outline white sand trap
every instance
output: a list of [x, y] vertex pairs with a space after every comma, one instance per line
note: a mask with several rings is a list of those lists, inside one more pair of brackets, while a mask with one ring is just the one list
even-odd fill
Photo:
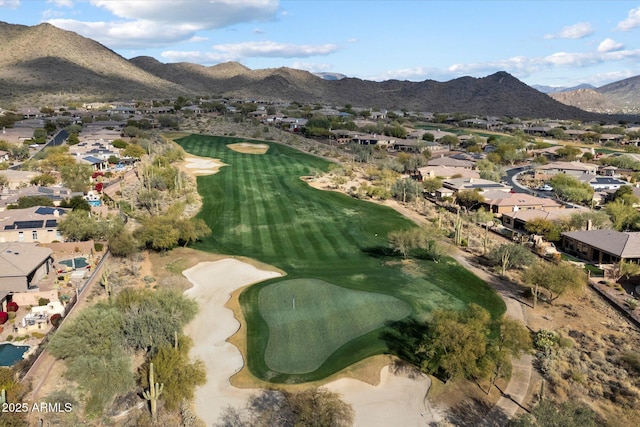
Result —
[[269, 148], [268, 144], [255, 143], [243, 142], [237, 142], [239, 143], [228, 144], [227, 147], [234, 151], [235, 151], [247, 154], [265, 154]]
[[241, 142], [242, 143], [237, 143], [238, 146], [245, 147], [249, 147], [265, 149], [269, 147], [268, 145], [264, 144], [251, 143]]
[[222, 163], [216, 161], [212, 159], [193, 157], [186, 157], [184, 167], [190, 170], [193, 174], [198, 175], [209, 175], [217, 173], [220, 167], [225, 165]]
[[225, 341], [239, 329], [240, 323], [236, 320], [232, 311], [224, 307], [234, 290], [258, 282], [282, 275], [276, 272], [260, 270], [253, 266], [235, 259], [224, 259], [213, 262], [204, 262], [184, 271], [184, 276], [195, 285], [184, 293], [197, 301], [200, 308], [197, 316], [185, 329], [185, 333], [193, 339], [194, 345], [190, 354], [204, 361], [207, 372], [207, 383], [196, 390], [194, 403], [196, 412], [208, 427], [217, 422], [225, 407], [230, 405], [237, 408], [243, 408], [254, 390], [238, 388], [231, 386], [229, 379], [244, 366], [244, 361], [238, 348]]
[[[240, 351], [225, 340], [236, 332], [240, 326], [232, 311], [224, 307], [230, 296], [236, 289], [271, 278], [281, 276], [278, 272], [260, 270], [253, 266], [235, 259], [224, 259], [213, 262], [204, 262], [184, 271], [184, 275], [194, 286], [184, 293], [198, 302], [200, 309], [195, 319], [185, 328], [185, 333], [195, 341], [190, 355], [203, 361], [207, 371], [207, 383], [196, 390], [194, 402], [197, 415], [209, 426], [214, 425], [226, 407], [244, 408], [248, 399], [257, 390], [237, 388], [231, 385], [229, 379], [245, 365]], [[358, 380], [345, 378], [334, 381], [326, 385], [328, 389], [340, 393], [344, 401], [352, 405], [355, 412], [355, 426], [369, 427], [406, 426], [423, 426], [443, 419], [439, 412], [425, 407], [423, 401], [430, 383], [428, 376], [415, 379], [393, 375], [386, 366], [381, 373], [381, 382], [377, 387]]]
[[371, 427], [399, 426], [408, 427], [429, 425], [429, 423], [436, 423], [444, 420], [442, 413], [427, 402], [425, 407], [425, 396], [430, 385], [430, 379], [426, 376], [422, 376], [412, 379], [404, 375], [396, 375], [390, 372], [388, 365], [381, 370], [381, 382], [376, 386], [351, 378], [343, 378], [327, 384], [326, 388], [342, 395], [342, 399], [353, 407], [355, 413], [354, 426]]

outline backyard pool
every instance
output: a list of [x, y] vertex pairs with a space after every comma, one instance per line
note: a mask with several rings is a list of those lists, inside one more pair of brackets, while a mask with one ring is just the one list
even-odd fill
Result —
[[9, 343], [2, 343], [0, 346], [0, 366], [11, 366], [22, 359], [23, 354], [29, 349], [29, 346], [16, 345]]
[[64, 260], [59, 261], [59, 264], [62, 264], [75, 269], [80, 269], [85, 268], [88, 266], [87, 259], [84, 257], [78, 257], [76, 258]]

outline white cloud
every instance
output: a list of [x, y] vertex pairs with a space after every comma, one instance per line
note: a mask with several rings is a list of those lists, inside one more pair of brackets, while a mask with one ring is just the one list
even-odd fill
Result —
[[208, 41], [210, 39], [207, 37], [198, 36], [194, 36], [187, 40], [187, 41], [192, 43]]
[[627, 31], [640, 26], [640, 7], [635, 9], [631, 9], [628, 13], [627, 18], [617, 24], [616, 29], [622, 31]]
[[15, 9], [19, 7], [20, 5], [20, 0], [0, 0], [0, 8], [4, 7], [12, 9]]
[[47, 3], [52, 3], [56, 5], [58, 7], [66, 7], [70, 8], [73, 7], [73, 0], [47, 0]]
[[239, 43], [214, 45], [213, 49], [232, 58], [260, 57], [283, 58], [307, 57], [323, 55], [327, 55], [336, 51], [339, 47], [334, 44], [310, 45], [299, 45], [266, 41], [259, 41], [257, 42], [247, 42]]
[[174, 1], [139, 0], [132, 2], [105, 0], [91, 0], [92, 5], [108, 10], [119, 19], [112, 21], [91, 22], [67, 19], [53, 19], [48, 21], [52, 24], [67, 30], [73, 31], [98, 41], [112, 48], [133, 48], [156, 47], [191, 39], [201, 30], [214, 30], [245, 22], [264, 21], [273, 19], [278, 7], [278, 0], [246, 0]]
[[180, 62], [184, 61], [202, 64], [210, 64], [231, 61], [238, 61], [243, 59], [252, 57], [285, 58], [300, 58], [327, 55], [338, 49], [336, 45], [331, 44], [319, 45], [297, 45], [263, 41], [264, 42], [251, 42], [232, 44], [227, 44], [213, 45], [213, 52], [189, 51], [179, 51], [171, 50], [162, 52], [160, 56], [171, 62]]
[[557, 52], [545, 57], [528, 57], [520, 56], [496, 61], [466, 64], [455, 64], [449, 67], [447, 71], [457, 76], [468, 75], [483, 75], [502, 70], [506, 71], [519, 78], [527, 77], [535, 73], [557, 67], [564, 68], [582, 68], [612, 62], [616, 62], [626, 60], [636, 60], [640, 59], [640, 49], [633, 50], [602, 51], [594, 52]]
[[598, 52], [605, 52], [618, 51], [623, 49], [624, 48], [624, 44], [617, 42], [611, 38], [607, 38], [600, 43], [597, 49]]
[[148, 0], [126, 1], [100, 0], [91, 0], [93, 5], [106, 9], [119, 18], [137, 20], [147, 20], [166, 23], [172, 25], [176, 23], [192, 23], [200, 28], [213, 29], [222, 28], [243, 22], [262, 21], [272, 19], [277, 10], [279, 1], [275, 0], [221, 0], [199, 1], [180, 0], [166, 1]]
[[217, 53], [196, 51], [170, 51], [161, 52], [160, 56], [170, 62], [189, 62], [199, 64], [212, 64], [230, 61], [233, 59]]
[[309, 71], [310, 72], [322, 72], [329, 71], [334, 68], [331, 64], [324, 64], [304, 62], [295, 62], [291, 65], [291, 69], [292, 68]]
[[155, 22], [149, 21], [121, 22], [117, 23], [109, 22], [85, 22], [69, 19], [53, 19], [48, 21], [52, 25], [84, 35], [100, 42], [110, 48], [134, 48], [157, 46], [163, 46], [167, 44], [187, 40], [195, 35], [193, 28], [188, 26], [171, 26], [159, 27]]
[[559, 33], [553, 34], [549, 34], [544, 37], [547, 39], [580, 39], [588, 36], [592, 34], [594, 30], [591, 24], [586, 22], [578, 23], [568, 26], [564, 27]]

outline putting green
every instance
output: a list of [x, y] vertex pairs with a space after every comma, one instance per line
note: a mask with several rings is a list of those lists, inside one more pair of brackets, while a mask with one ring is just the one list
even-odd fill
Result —
[[269, 330], [269, 338], [265, 353], [265, 362], [270, 369], [283, 373], [298, 374], [310, 372], [320, 367], [330, 355], [343, 345], [358, 337], [381, 327], [388, 321], [399, 320], [411, 314], [411, 307], [405, 302], [392, 296], [371, 292], [350, 290], [316, 279], [293, 279], [275, 283], [260, 290], [258, 302], [260, 313], [268, 324]]

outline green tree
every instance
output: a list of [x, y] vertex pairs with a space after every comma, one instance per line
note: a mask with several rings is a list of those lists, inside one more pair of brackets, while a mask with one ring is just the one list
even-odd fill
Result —
[[64, 324], [54, 335], [47, 348], [54, 357], [64, 360], [67, 367], [65, 375], [71, 380], [77, 382], [81, 388], [87, 391], [89, 396], [86, 402], [86, 411], [91, 414], [100, 414], [106, 405], [117, 395], [122, 395], [132, 388], [134, 384], [134, 379], [130, 364], [130, 358], [126, 353], [124, 347], [124, 319], [122, 313], [116, 308], [107, 304], [100, 303], [82, 310], [72, 319]]
[[501, 377], [506, 377], [510, 374], [512, 367], [511, 360], [518, 357], [531, 350], [532, 346], [531, 336], [528, 329], [522, 322], [504, 317], [497, 322], [497, 338], [491, 341], [488, 352], [489, 356], [488, 358], [493, 368], [487, 393], [488, 395], [494, 385], [497, 379]]
[[424, 342], [420, 345], [417, 351], [424, 354], [426, 358], [421, 369], [429, 373], [442, 373], [448, 379], [463, 377], [471, 379], [477, 378], [487, 375], [484, 368], [491, 315], [483, 308], [475, 304], [470, 304], [464, 311], [446, 310], [436, 310], [433, 314]]
[[159, 290], [154, 292], [147, 290], [137, 290], [125, 288], [116, 296], [116, 305], [124, 315], [124, 324], [123, 329], [125, 342], [128, 347], [135, 350], [140, 350], [154, 354], [162, 345], [172, 345], [174, 340], [174, 333], [182, 330], [187, 323], [194, 318], [198, 308], [196, 302], [186, 297], [182, 293], [172, 290]]
[[632, 205], [625, 203], [624, 199], [621, 198], [609, 203], [605, 207], [605, 211], [609, 216], [614, 228], [619, 231], [623, 231], [631, 229], [637, 229], [638, 223], [640, 220], [640, 214]]
[[566, 293], [582, 291], [586, 287], [588, 280], [586, 272], [582, 269], [578, 268], [567, 262], [552, 263], [544, 261], [538, 261], [525, 270], [523, 274], [524, 281], [533, 287], [534, 301], [534, 308], [539, 294], [539, 288], [547, 289], [549, 302], [552, 303], [558, 298]]
[[423, 180], [423, 187], [425, 191], [426, 192], [431, 194], [435, 193], [435, 191], [441, 188], [442, 188], [442, 179], [435, 177], [437, 178], [428, 178]]
[[456, 203], [468, 211], [478, 207], [482, 204], [485, 200], [484, 196], [478, 191], [474, 190], [461, 190], [456, 193], [455, 198]]
[[124, 148], [123, 152], [123, 156], [126, 157], [134, 158], [139, 159], [144, 155], [146, 154], [146, 150], [139, 145], [135, 144], [129, 144]]
[[42, 174], [36, 175], [35, 177], [31, 179], [30, 183], [33, 185], [42, 186], [47, 186], [55, 184], [57, 182], [56, 178], [52, 175], [48, 173], [44, 173]]
[[460, 145], [460, 141], [458, 137], [454, 135], [444, 135], [439, 141], [439, 143], [443, 145], [448, 146], [450, 150], [454, 147], [458, 147]]
[[76, 241], [101, 240], [108, 239], [110, 223], [107, 221], [102, 221], [95, 219], [87, 210], [79, 209], [66, 214], [63, 217], [59, 222], [58, 229], [67, 240]]
[[[192, 346], [191, 340], [187, 337], [181, 336], [178, 343], [168, 344], [161, 345], [151, 360], [154, 365], [156, 376], [156, 382], [164, 384], [163, 394], [159, 397], [165, 402], [165, 406], [170, 410], [175, 410], [183, 400], [191, 401], [194, 397], [195, 387], [206, 384], [206, 372], [204, 364], [201, 360], [196, 360], [192, 362], [189, 357], [189, 351]], [[142, 382], [143, 389], [149, 386], [148, 379], [144, 374], [140, 377], [148, 382]]]
[[31, 207], [40, 206], [47, 206], [51, 207], [54, 206], [53, 201], [49, 198], [45, 196], [25, 196], [19, 198], [17, 202], [17, 209], [23, 209]]
[[90, 211], [91, 207], [87, 200], [86, 200], [81, 196], [75, 196], [71, 198], [64, 200], [60, 203], [60, 208], [69, 208], [75, 211], [76, 210]]
[[507, 244], [503, 244], [493, 249], [487, 253], [487, 259], [490, 265], [495, 266], [499, 266], [501, 269], [501, 274], [504, 276], [507, 270], [515, 268], [521, 268], [531, 263], [534, 258], [534, 256], [525, 246], [514, 243], [509, 243]]
[[410, 178], [405, 178], [403, 179], [399, 179], [394, 182], [391, 188], [391, 192], [393, 197], [405, 203], [411, 202], [420, 197], [421, 191], [421, 187], [420, 183]]
[[527, 222], [525, 226], [525, 230], [529, 233], [543, 236], [545, 240], [550, 241], [556, 242], [560, 240], [561, 236], [561, 230], [559, 226], [552, 221], [544, 218], [536, 218], [532, 220]]
[[389, 232], [387, 237], [390, 245], [392, 249], [396, 251], [401, 253], [405, 259], [407, 259], [410, 251], [416, 247], [417, 243], [416, 234], [416, 230], [411, 229], [407, 230], [403, 230], [393, 231]]
[[556, 153], [560, 158], [566, 161], [573, 161], [577, 159], [581, 155], [582, 151], [577, 147], [569, 145], [565, 145], [557, 150]]
[[90, 189], [91, 181], [90, 182], [93, 171], [92, 165], [75, 163], [60, 168], [60, 174], [62, 179], [63, 185], [75, 192], [86, 192]]
[[121, 232], [116, 233], [112, 233], [109, 237], [109, 248], [112, 255], [118, 257], [127, 257], [132, 255], [138, 251], [138, 245], [132, 233], [126, 230], [122, 230]]

